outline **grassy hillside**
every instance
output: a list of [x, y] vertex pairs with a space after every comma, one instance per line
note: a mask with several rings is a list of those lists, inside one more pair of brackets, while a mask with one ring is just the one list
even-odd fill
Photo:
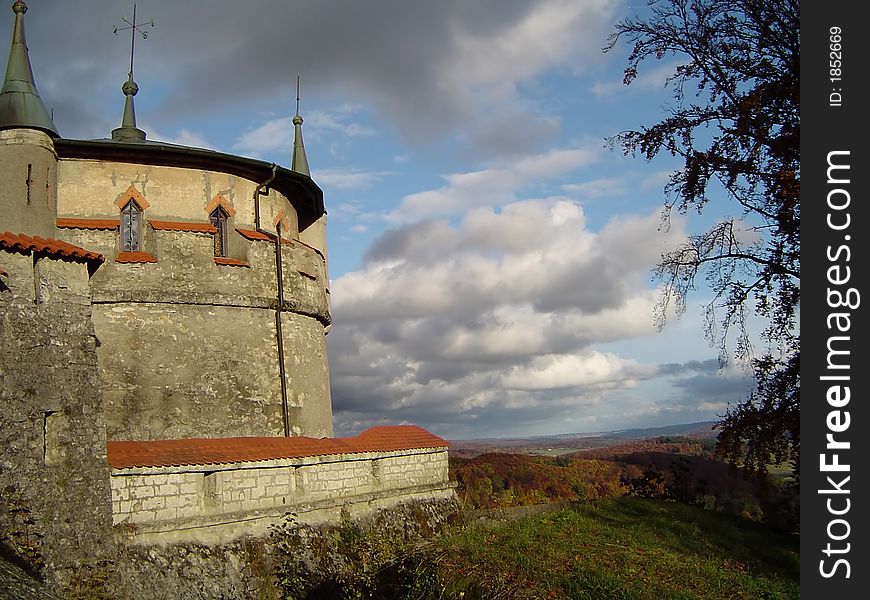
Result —
[[686, 505], [646, 499], [623, 497], [577, 506], [564, 511], [497, 524], [479, 524], [441, 536], [427, 558], [429, 566], [435, 568], [444, 596], [408, 596], [413, 597], [542, 599], [551, 598], [603, 600], [614, 599], [752, 599], [799, 598], [799, 572], [798, 539], [747, 520]]

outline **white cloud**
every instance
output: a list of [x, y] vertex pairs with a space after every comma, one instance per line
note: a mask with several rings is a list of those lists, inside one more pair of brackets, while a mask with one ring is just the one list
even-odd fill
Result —
[[634, 361], [624, 359], [613, 354], [589, 351], [576, 354], [554, 354], [537, 356], [524, 365], [514, 367], [499, 380], [506, 388], [513, 389], [531, 390], [600, 387], [632, 387], [632, 380], [640, 376], [648, 377], [656, 371], [652, 366], [643, 367]]
[[454, 26], [454, 59], [445, 69], [450, 80], [480, 85], [490, 84], [489, 94], [494, 96], [511, 91], [518, 81], [531, 76], [548, 67], [570, 65], [576, 70], [582, 69], [582, 62], [574, 62], [579, 55], [600, 50], [600, 32], [607, 30], [618, 3], [608, 0], [592, 0], [584, 2], [565, 0], [539, 2], [534, 10], [529, 10], [519, 19], [500, 30], [493, 31], [490, 35], [480, 35], [481, 31]]
[[[342, 139], [372, 135], [376, 132], [371, 128], [350, 120], [352, 115], [360, 111], [359, 107], [345, 104], [334, 111], [314, 110], [303, 116], [304, 137], [310, 142], [324, 141], [336, 136]], [[294, 144], [295, 128], [292, 122], [292, 116], [285, 116], [268, 120], [255, 128], [239, 136], [233, 147], [237, 151], [246, 152], [257, 156], [276, 151], [291, 152]]]
[[566, 192], [578, 196], [592, 199], [602, 197], [612, 197], [624, 194], [627, 189], [625, 179], [609, 178], [600, 178], [580, 183], [563, 184], [560, 188]]
[[303, 115], [306, 136], [313, 140], [319, 140], [330, 134], [338, 134], [345, 137], [358, 137], [374, 135], [376, 131], [372, 128], [350, 120], [351, 115], [358, 113], [363, 109], [357, 105], [343, 105], [335, 111], [314, 110]]
[[139, 127], [146, 131], [147, 138], [151, 140], [165, 142], [185, 146], [209, 149], [217, 149], [206, 138], [202, 133], [197, 132], [193, 132], [183, 128], [174, 136], [170, 136], [164, 135], [160, 132], [152, 129], [145, 124]]
[[386, 171], [369, 171], [361, 169], [351, 168], [329, 168], [327, 169], [317, 169], [312, 173], [312, 177], [317, 181], [319, 185], [325, 189], [332, 188], [343, 190], [363, 190], [369, 188], [373, 185], [393, 173]]
[[241, 135], [235, 144], [234, 149], [257, 156], [278, 150], [292, 152], [294, 137], [294, 131], [291, 117], [281, 117], [266, 122], [252, 130]]
[[508, 166], [448, 175], [444, 177], [448, 184], [439, 188], [409, 195], [403, 198], [399, 207], [390, 213], [389, 218], [397, 222], [413, 221], [428, 217], [460, 213], [476, 207], [501, 206], [516, 201], [518, 192], [533, 183], [540, 183], [548, 178], [560, 176], [589, 165], [599, 158], [600, 151], [587, 148], [555, 149], [545, 153], [527, 156], [514, 161]]
[[[363, 269], [340, 276], [331, 287], [335, 325], [329, 339], [335, 408], [340, 430], [364, 419], [367, 411], [397, 419], [410, 415], [429, 424], [469, 423], [475, 417], [492, 425], [546, 404], [550, 417], [563, 411], [587, 411], [611, 394], [624, 393], [657, 374], [657, 369], [616, 353], [596, 351], [595, 345], [656, 335], [652, 312], [659, 295], [643, 283], [659, 252], [680, 240], [681, 221], [668, 233], [658, 231], [658, 213], [614, 218], [597, 232], [589, 230], [581, 206], [565, 199], [515, 201], [497, 209], [486, 207], [470, 210], [456, 225], [438, 219], [403, 225], [381, 235], [366, 252]], [[519, 170], [528, 173], [540, 166], [529, 160]]]

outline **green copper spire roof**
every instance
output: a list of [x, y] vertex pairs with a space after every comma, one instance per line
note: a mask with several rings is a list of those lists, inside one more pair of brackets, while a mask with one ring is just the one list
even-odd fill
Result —
[[59, 133], [41, 99], [36, 88], [25, 39], [23, 16], [29, 8], [23, 0], [16, 0], [11, 7], [15, 14], [11, 44], [4, 83], [0, 96], [0, 129], [17, 128], [28, 128], [41, 130], [55, 137], [59, 137]]
[[302, 118], [299, 114], [299, 78], [297, 75], [297, 86], [296, 113], [292, 120], [295, 130], [294, 143], [291, 166], [291, 170], [298, 173], [310, 176], [309, 167], [304, 147], [301, 127], [303, 122]]
[[122, 91], [126, 97], [121, 127], [117, 128], [112, 131], [112, 139], [116, 141], [141, 141], [146, 139], [146, 133], [142, 130], [137, 128], [136, 122], [134, 102], [133, 98], [137, 94], [139, 89], [137, 84], [133, 81], [132, 72], [128, 75], [128, 79], [122, 86]]

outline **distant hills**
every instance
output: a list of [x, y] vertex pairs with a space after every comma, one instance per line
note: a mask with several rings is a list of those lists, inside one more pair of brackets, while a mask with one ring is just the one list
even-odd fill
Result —
[[487, 452], [532, 453], [550, 453], [555, 455], [581, 449], [603, 448], [611, 445], [624, 443], [629, 440], [639, 440], [664, 436], [680, 436], [700, 440], [716, 438], [716, 433], [713, 429], [716, 421], [706, 421], [693, 423], [643, 428], [636, 428], [603, 432], [571, 433], [543, 436], [504, 438], [487, 438], [463, 440], [450, 440], [451, 452], [457, 455], [475, 455]]

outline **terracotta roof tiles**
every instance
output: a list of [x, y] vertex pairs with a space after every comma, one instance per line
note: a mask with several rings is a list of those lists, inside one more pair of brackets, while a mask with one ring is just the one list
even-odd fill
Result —
[[227, 257], [215, 257], [214, 260], [215, 264], [219, 265], [230, 266], [235, 266], [246, 267], [250, 268], [250, 263], [240, 260]]
[[266, 241], [270, 241], [274, 239], [274, 237], [257, 231], [252, 229], [236, 228], [236, 231], [241, 235], [247, 239], [252, 240]]
[[[276, 237], [274, 234], [269, 233], [265, 233], [252, 229], [236, 228], [236, 231], [246, 239], [258, 241], [269, 241], [274, 242]], [[289, 240], [286, 238], [282, 237], [282, 242], [292, 244], [294, 240]]]
[[70, 243], [52, 238], [33, 237], [21, 234], [15, 234], [7, 231], [0, 234], [0, 249], [29, 254], [33, 252], [53, 258], [62, 260], [80, 262], [97, 262], [101, 263], [105, 260], [102, 254], [86, 250]]
[[65, 217], [56, 219], [56, 226], [60, 228], [90, 229], [99, 230], [110, 230], [119, 228], [120, 220], [116, 218], [104, 218], [100, 219], [94, 218], [77, 218]]
[[429, 448], [445, 448], [449, 445], [445, 440], [417, 426], [375, 426], [355, 437], [345, 438], [277, 437], [246, 437], [207, 439], [192, 439], [141, 441], [109, 441], [107, 445], [108, 461], [113, 468], [156, 467], [217, 464], [299, 458], [313, 456], [375, 452], [385, 452]]
[[157, 258], [152, 254], [140, 251], [122, 251], [117, 254], [115, 258], [115, 263], [157, 263]]

